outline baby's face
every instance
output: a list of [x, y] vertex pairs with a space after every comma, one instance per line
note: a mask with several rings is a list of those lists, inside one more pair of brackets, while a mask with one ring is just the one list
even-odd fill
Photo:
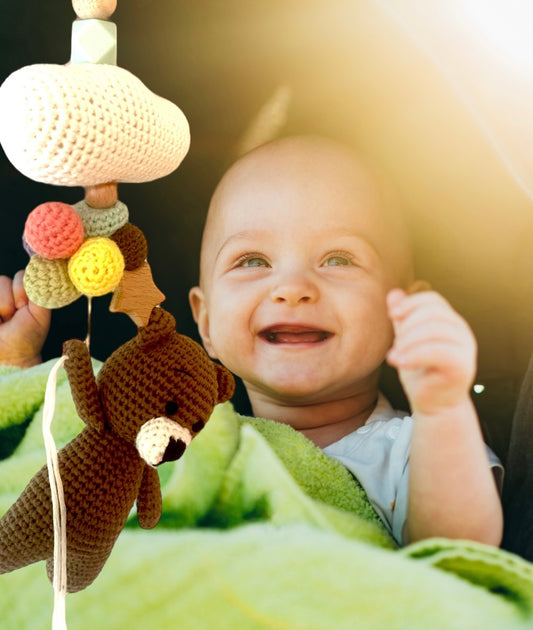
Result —
[[282, 404], [307, 404], [338, 399], [375, 385], [379, 368], [392, 341], [392, 327], [386, 312], [385, 297], [393, 282], [380, 249], [382, 245], [372, 207], [377, 201], [363, 182], [354, 182], [334, 169], [313, 174], [303, 165], [297, 168], [263, 166], [246, 170], [215, 198], [211, 224], [204, 243], [201, 289], [193, 290], [192, 304], [206, 348], [210, 354], [243, 379], [253, 403], [253, 396], [267, 396]]

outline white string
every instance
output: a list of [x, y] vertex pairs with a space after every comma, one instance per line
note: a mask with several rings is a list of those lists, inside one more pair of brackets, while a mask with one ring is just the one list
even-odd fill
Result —
[[66, 600], [67, 582], [66, 559], [67, 546], [66, 531], [66, 507], [64, 499], [63, 487], [58, 464], [57, 450], [51, 430], [51, 425], [55, 409], [57, 373], [67, 359], [64, 354], [53, 367], [49, 375], [46, 388], [43, 413], [43, 435], [47, 458], [47, 462], [53, 509], [54, 543], [54, 573], [53, 577], [54, 599], [54, 606], [52, 624], [52, 630], [67, 630], [66, 619]]
[[[43, 423], [42, 428], [47, 460], [48, 473], [51, 492], [53, 512], [54, 544], [54, 572], [53, 577], [54, 599], [54, 605], [52, 621], [52, 630], [67, 630], [66, 617], [67, 571], [66, 565], [67, 551], [66, 507], [63, 486], [59, 470], [57, 450], [51, 430], [51, 426], [55, 410], [57, 378], [57, 373], [68, 357], [63, 355], [52, 368], [47, 381], [43, 412]], [[87, 335], [85, 341], [88, 348], [90, 347], [92, 299], [88, 296], [88, 318]]]
[[85, 341], [86, 346], [90, 351], [91, 330], [91, 326], [92, 304], [92, 297], [87, 295], [87, 333]]

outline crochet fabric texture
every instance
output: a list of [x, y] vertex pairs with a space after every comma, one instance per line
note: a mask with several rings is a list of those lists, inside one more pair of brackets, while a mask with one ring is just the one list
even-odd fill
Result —
[[[155, 308], [148, 326], [140, 329], [135, 337], [118, 348], [106, 361], [95, 379], [87, 345], [79, 340], [70, 340], [64, 343], [65, 366], [77, 412], [87, 426], [58, 453], [67, 509], [67, 575], [69, 592], [81, 590], [90, 584], [100, 572], [136, 501], [139, 524], [146, 529], [157, 525], [161, 512], [161, 496], [158, 474], [154, 466], [178, 458], [192, 438], [200, 432], [209, 419], [215, 405], [230, 399], [234, 390], [234, 379], [227, 370], [211, 361], [199, 344], [175, 331], [175, 318], [161, 308]], [[47, 469], [45, 465], [33, 478], [15, 503], [0, 520], [0, 574], [43, 560], [47, 561], [49, 577], [53, 569], [53, 514]], [[163, 443], [161, 455], [148, 463], [138, 447], [138, 437], [152, 431], [154, 419], [158, 421], [158, 440]], [[188, 435], [187, 440], [179, 445], [174, 437]]]
[[118, 246], [113, 240], [103, 237], [88, 238], [75, 254], [68, 260], [68, 271], [71, 281], [78, 290], [85, 295], [95, 297], [104, 295], [114, 290], [119, 283], [125, 267], [124, 259]]
[[84, 226], [81, 218], [71, 205], [60, 202], [46, 202], [36, 207], [27, 217], [23, 237], [33, 252], [47, 259], [55, 259], [68, 258], [77, 251], [84, 239]]
[[73, 206], [81, 218], [85, 232], [85, 237], [105, 236], [109, 236], [122, 227], [129, 221], [129, 212], [127, 206], [122, 202], [118, 200], [113, 206], [104, 209], [91, 207], [85, 200], [81, 200]]
[[67, 263], [65, 259], [48, 260], [35, 254], [30, 260], [25, 270], [23, 281], [24, 287], [30, 300], [37, 304], [50, 309], [63, 307], [77, 300], [82, 294], [73, 284], [69, 276]]
[[103, 20], [107, 19], [112, 15], [116, 8], [117, 0], [72, 0], [72, 4], [77, 16], [81, 19], [98, 19]]
[[146, 259], [148, 255], [148, 246], [147, 241], [141, 229], [130, 223], [128, 223], [114, 233], [111, 238], [118, 246], [124, 258], [126, 270], [131, 271], [140, 267]]
[[52, 64], [37, 64], [24, 67], [11, 74], [0, 87], [0, 141], [8, 158], [19, 171], [35, 181], [68, 186], [91, 186], [110, 181], [123, 182], [145, 182], [166, 176], [178, 167], [188, 150], [190, 139], [188, 122], [181, 110], [173, 103], [154, 94], [133, 74], [118, 66], [84, 63], [64, 66]]

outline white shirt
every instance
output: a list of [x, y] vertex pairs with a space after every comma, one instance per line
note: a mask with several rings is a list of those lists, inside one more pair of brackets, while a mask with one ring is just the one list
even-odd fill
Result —
[[[413, 424], [413, 418], [403, 412], [395, 411], [383, 395], [379, 394], [376, 407], [363, 426], [323, 449], [324, 453], [342, 462], [354, 475], [366, 491], [369, 500], [392, 536], [401, 545], [404, 541], [404, 526], [407, 515], [409, 459]], [[501, 477], [503, 469], [497, 456], [487, 447], [489, 466], [500, 468], [498, 472]]]

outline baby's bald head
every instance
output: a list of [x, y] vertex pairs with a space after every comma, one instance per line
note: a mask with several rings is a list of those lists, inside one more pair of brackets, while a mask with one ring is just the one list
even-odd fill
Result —
[[413, 276], [411, 253], [407, 231], [399, 205], [389, 185], [347, 148], [330, 140], [314, 137], [291, 137], [265, 144], [242, 157], [227, 171], [214, 192], [210, 205], [203, 235], [200, 270], [200, 286], [205, 290], [210, 282], [216, 256], [228, 233], [249, 229], [256, 223], [259, 227], [272, 202], [281, 205], [285, 212], [291, 212], [292, 206], [309, 203], [309, 214], [305, 220], [313, 221], [313, 203], [326, 204], [334, 217], [339, 208], [348, 209], [360, 225], [361, 234], [370, 242], [382, 258], [390, 277], [391, 286], [408, 286]]

